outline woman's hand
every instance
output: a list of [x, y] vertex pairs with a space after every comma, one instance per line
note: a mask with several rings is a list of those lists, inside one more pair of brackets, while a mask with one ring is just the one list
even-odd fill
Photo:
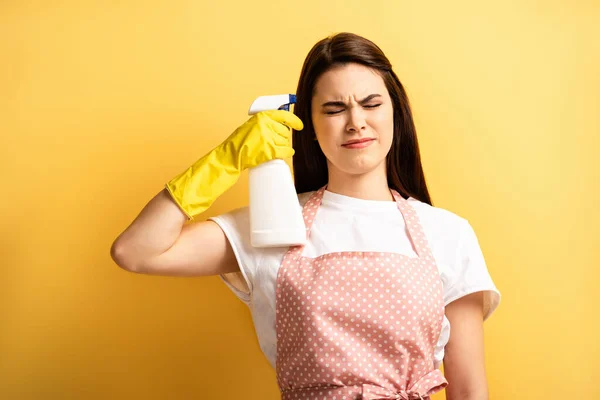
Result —
[[187, 217], [191, 219], [205, 211], [215, 200], [235, 183], [244, 169], [251, 168], [272, 159], [282, 159], [291, 157], [295, 152], [290, 144], [290, 128], [297, 130], [303, 130], [303, 123], [294, 113], [284, 110], [270, 110], [257, 113], [240, 126], [221, 144], [197, 161], [166, 184], [166, 188], [176, 204]]

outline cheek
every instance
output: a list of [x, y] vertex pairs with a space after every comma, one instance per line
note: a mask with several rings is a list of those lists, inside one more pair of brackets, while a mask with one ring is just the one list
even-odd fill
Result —
[[337, 129], [332, 119], [322, 120], [317, 119], [313, 120], [313, 124], [316, 136], [318, 140], [321, 149], [328, 159], [335, 158], [335, 154], [337, 149], [337, 135], [334, 133]]
[[325, 155], [329, 158], [334, 158], [337, 150], [337, 143], [335, 138], [333, 135], [329, 135], [325, 134], [321, 134], [318, 138], [320, 147]]
[[380, 134], [381, 143], [391, 147], [391, 143], [393, 138], [394, 127], [393, 118], [393, 112], [385, 113], [380, 114], [375, 122], [376, 127], [375, 128]]
[[374, 115], [373, 116], [373, 120], [376, 125], [383, 127], [393, 125], [393, 110], [391, 107], [387, 107], [384, 109], [379, 110], [379, 112]]
[[340, 129], [339, 124], [339, 119], [333, 118], [320, 118], [318, 117], [313, 119], [313, 124], [315, 132], [320, 141], [330, 140], [334, 139], [336, 135], [335, 133]]
[[312, 114], [312, 122], [315, 133], [318, 137], [323, 136], [323, 133], [325, 129], [325, 126], [324, 119], [319, 115]]

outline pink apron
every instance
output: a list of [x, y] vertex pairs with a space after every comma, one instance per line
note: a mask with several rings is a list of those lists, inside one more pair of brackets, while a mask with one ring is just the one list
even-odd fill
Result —
[[[410, 257], [402, 254], [358, 251], [329, 253], [315, 258], [302, 257], [303, 246], [291, 247], [284, 256], [278, 273], [276, 287], [277, 381], [283, 400], [300, 399], [354, 399], [358, 400], [395, 399], [407, 400], [424, 399], [447, 386], [447, 382], [439, 369], [434, 368], [434, 349], [440, 334], [444, 312], [441, 279], [415, 210], [398, 192], [391, 190], [406, 223], [408, 232], [418, 257]], [[325, 186], [313, 194], [303, 209], [308, 237], [325, 190]]]

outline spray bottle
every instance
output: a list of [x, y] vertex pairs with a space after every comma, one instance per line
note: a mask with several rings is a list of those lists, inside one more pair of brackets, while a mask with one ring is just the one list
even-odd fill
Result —
[[[251, 245], [258, 248], [273, 247], [285, 247], [305, 244], [306, 239], [306, 230], [301, 210], [290, 169], [285, 160], [275, 159], [263, 163], [249, 170], [249, 201]], [[282, 95], [261, 96], [256, 99], [249, 108], [248, 115], [252, 115], [262, 111], [278, 109], [289, 111], [289, 106], [296, 103], [296, 96], [292, 94], [280, 94]]]

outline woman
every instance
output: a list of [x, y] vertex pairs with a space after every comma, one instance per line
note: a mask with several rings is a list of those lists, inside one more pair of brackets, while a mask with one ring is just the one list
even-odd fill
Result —
[[[475, 234], [468, 221], [449, 211], [432, 206], [421, 164], [417, 138], [407, 95], [385, 55], [373, 42], [354, 34], [342, 33], [321, 40], [309, 52], [300, 76], [294, 113], [281, 110], [258, 113], [233, 132], [227, 140], [170, 181], [113, 244], [111, 254], [118, 265], [130, 271], [149, 274], [190, 276], [220, 275], [227, 285], [250, 307], [261, 348], [276, 371], [282, 399], [423, 399], [446, 387], [448, 399], [487, 399], [482, 323], [497, 307], [501, 297], [488, 272]], [[250, 245], [247, 207], [201, 222], [186, 224], [207, 209], [226, 190], [234, 184], [243, 170], [269, 160], [293, 156], [296, 187], [307, 225], [308, 244], [292, 248], [258, 249]], [[289, 146], [290, 127], [293, 131], [293, 148]], [[443, 360], [446, 377], [438, 370]]]

